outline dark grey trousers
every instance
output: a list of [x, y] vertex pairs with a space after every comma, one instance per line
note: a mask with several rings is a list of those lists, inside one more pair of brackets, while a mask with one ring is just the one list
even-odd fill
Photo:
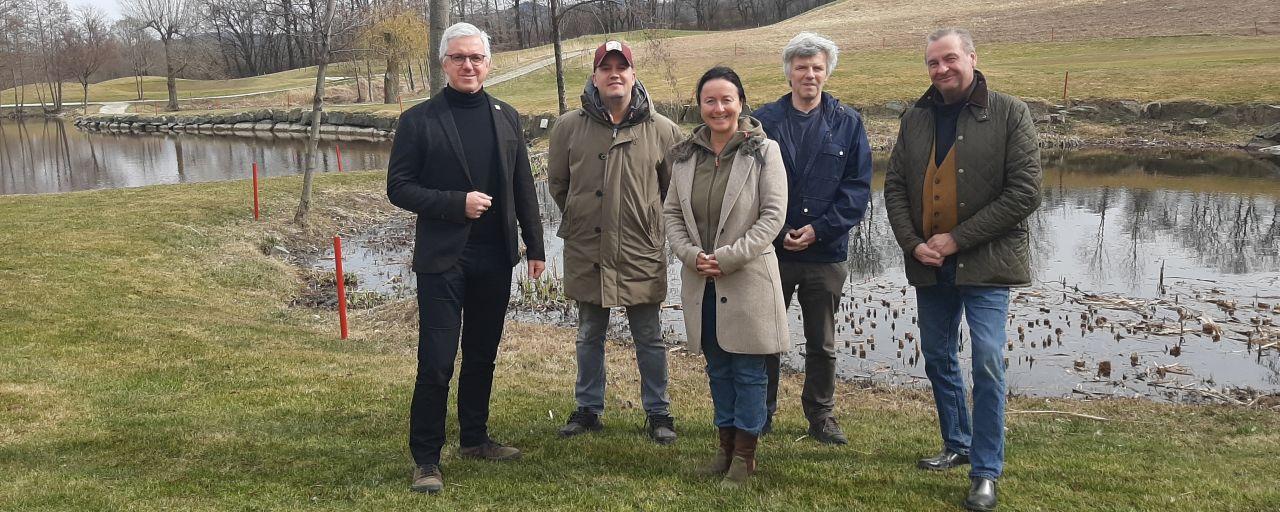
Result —
[[[779, 265], [785, 303], [789, 308], [793, 294], [797, 296], [801, 309], [805, 342], [805, 377], [801, 400], [806, 418], [812, 423], [832, 415], [834, 407], [835, 369], [836, 358], [834, 337], [835, 315], [842, 293], [842, 288], [848, 272], [844, 262], [829, 263], [789, 262], [781, 261]], [[777, 394], [780, 369], [780, 354], [767, 356], [766, 363], [769, 380], [767, 398], [769, 417], [777, 411]]]
[[[659, 317], [660, 304], [643, 304], [625, 307], [635, 347], [640, 376], [641, 394], [643, 409], [650, 415], [669, 415], [667, 348], [662, 339]], [[577, 378], [575, 389], [575, 398], [578, 405], [599, 415], [604, 409], [606, 380], [605, 340], [610, 310], [599, 305], [579, 301], [579, 324], [576, 342]]]

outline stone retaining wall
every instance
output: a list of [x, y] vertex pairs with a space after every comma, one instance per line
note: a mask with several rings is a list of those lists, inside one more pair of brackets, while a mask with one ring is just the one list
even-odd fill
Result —
[[[1212, 122], [1228, 125], [1265, 125], [1280, 123], [1280, 106], [1262, 103], [1224, 104], [1193, 100], [1180, 100], [1143, 103], [1121, 100], [1074, 100], [1068, 104], [1059, 104], [1037, 99], [1026, 99], [1038, 123], [1059, 123], [1071, 117], [1101, 122], [1179, 121], [1199, 126]], [[296, 109], [265, 109], [229, 113], [140, 115], [136, 114], [94, 115], [77, 118], [75, 124], [85, 130], [141, 133], [150, 132], [168, 132], [231, 135], [259, 135], [268, 134], [290, 137], [303, 136], [309, 131], [310, 110]], [[383, 140], [393, 138], [398, 117], [365, 112], [323, 111], [321, 118], [321, 136]], [[702, 122], [696, 106], [657, 102], [654, 109], [678, 123], [693, 124]], [[545, 136], [556, 120], [553, 114], [521, 115], [522, 126], [528, 140]], [[903, 101], [890, 101], [879, 105], [853, 105], [866, 115], [899, 117], [911, 104]]]

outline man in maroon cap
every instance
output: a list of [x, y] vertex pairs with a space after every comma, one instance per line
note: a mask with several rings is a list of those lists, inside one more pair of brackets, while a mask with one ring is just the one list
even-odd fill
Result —
[[621, 41], [609, 41], [596, 48], [592, 73], [581, 97], [582, 107], [558, 117], [550, 135], [548, 181], [551, 193], [563, 215], [557, 234], [564, 240], [564, 283], [566, 295], [579, 303], [579, 325], [576, 339], [577, 375], [575, 398], [578, 406], [559, 433], [565, 437], [603, 429], [600, 418], [605, 406], [605, 336], [612, 307], [624, 307], [636, 349], [647, 435], [658, 444], [669, 444], [677, 440], [667, 392], [667, 352], [661, 333], [658, 310], [667, 293], [664, 236], [660, 214], [671, 174], [665, 153], [683, 137], [677, 125], [654, 110], [644, 86], [636, 79], [632, 50]]

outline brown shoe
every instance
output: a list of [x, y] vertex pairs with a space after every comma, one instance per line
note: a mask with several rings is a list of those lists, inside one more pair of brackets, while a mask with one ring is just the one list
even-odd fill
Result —
[[412, 479], [411, 490], [415, 492], [429, 493], [434, 494], [440, 492], [443, 488], [443, 481], [442, 474], [438, 466], [434, 464], [417, 465], [414, 470]]
[[722, 482], [720, 487], [733, 488], [741, 487], [746, 484], [756, 469], [756, 463], [755, 454], [758, 441], [758, 437], [742, 430], [737, 430], [734, 442], [733, 458]]
[[698, 473], [708, 476], [722, 475], [729, 470], [733, 456], [733, 452], [735, 447], [735, 438], [737, 430], [735, 427], [719, 427], [718, 431], [719, 437], [719, 447], [715, 456], [710, 462], [699, 469]]
[[465, 458], [471, 458], [495, 461], [506, 461], [519, 459], [521, 456], [521, 451], [513, 447], [506, 446], [494, 441], [490, 440], [477, 446], [467, 447], [461, 447], [458, 451], [459, 456]]

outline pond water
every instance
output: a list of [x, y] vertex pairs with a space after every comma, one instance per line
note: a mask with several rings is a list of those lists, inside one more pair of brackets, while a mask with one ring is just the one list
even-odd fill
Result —
[[[263, 137], [221, 136], [159, 133], [137, 134], [81, 131], [69, 122], [53, 119], [30, 119], [23, 121], [0, 119], [0, 195], [49, 193], [164, 184], [243, 179], [250, 176], [253, 162], [258, 164], [261, 177], [299, 174], [304, 168], [306, 141], [300, 138], [267, 136]], [[385, 168], [390, 143], [340, 139], [320, 141], [321, 157], [317, 167], [323, 171], [338, 171], [337, 150], [341, 150], [344, 169]]]
[[[1170, 400], [1193, 398], [1236, 386], [1280, 392], [1280, 344], [1280, 300], [1280, 170], [1274, 165], [1232, 152], [1079, 150], [1045, 154], [1044, 205], [1030, 220], [1035, 286], [1014, 291], [1007, 348], [1009, 388], [1021, 394], [1053, 396], [1137, 395]], [[86, 133], [58, 120], [0, 121], [0, 194], [28, 194], [247, 178], [255, 161], [264, 177], [302, 172], [305, 149], [302, 139], [191, 135]], [[840, 370], [845, 377], [899, 385], [925, 385], [923, 363], [918, 356], [914, 296], [903, 275], [901, 256], [879, 203], [883, 176], [876, 174], [873, 210], [851, 238], [849, 269], [837, 335]], [[406, 216], [344, 241], [346, 270], [358, 276], [361, 290], [396, 297], [410, 297], [415, 287], [408, 263], [412, 240], [411, 218]], [[517, 282], [515, 317], [538, 321], [573, 323], [573, 308], [547, 289]], [[321, 170], [335, 171], [338, 144], [347, 169], [385, 167], [389, 142], [322, 141]], [[560, 217], [540, 183], [551, 276], [562, 275], [562, 240], [554, 236]], [[685, 338], [678, 302], [678, 261], [669, 266], [669, 300], [663, 314], [666, 335], [675, 341]], [[793, 366], [803, 366], [798, 305], [790, 309], [796, 346], [785, 358]], [[615, 316], [615, 333], [625, 333], [621, 314]], [[884, 169], [884, 155], [877, 155], [876, 169]]]
[[[1280, 171], [1270, 164], [1232, 153], [1200, 152], [1083, 150], [1045, 155], [1044, 204], [1030, 219], [1035, 286], [1014, 291], [1008, 330], [1007, 359], [1009, 388], [1016, 393], [1043, 396], [1142, 396], [1165, 400], [1190, 400], [1219, 395], [1221, 390], [1242, 387], [1268, 392], [1280, 391], [1280, 349], [1257, 349], [1280, 340], [1280, 270]], [[879, 202], [883, 176], [876, 174], [873, 210], [851, 238], [848, 281], [838, 317], [837, 345], [840, 371], [845, 377], [899, 385], [927, 384], [919, 354], [914, 291], [906, 285], [901, 255]], [[401, 297], [413, 296], [414, 276], [407, 266], [412, 238], [411, 218], [405, 218], [344, 243], [347, 270], [358, 274], [362, 288]], [[573, 324], [573, 307], [549, 292], [516, 282], [516, 318]], [[560, 217], [540, 183], [550, 276], [562, 276], [563, 241], [554, 236]], [[673, 340], [685, 339], [678, 306], [679, 262], [670, 259], [668, 305], [663, 311], [664, 331]], [[793, 368], [804, 365], [799, 306], [790, 309], [795, 348], [784, 357]], [[614, 333], [625, 338], [625, 320], [619, 309], [614, 316]]]

